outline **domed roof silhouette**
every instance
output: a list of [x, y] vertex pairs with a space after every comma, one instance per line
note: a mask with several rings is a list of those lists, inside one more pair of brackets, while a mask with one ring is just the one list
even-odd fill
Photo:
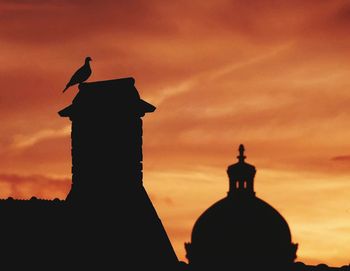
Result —
[[193, 270], [208, 270], [213, 267], [216, 270], [251, 270], [257, 268], [265, 268], [273, 269], [288, 270], [296, 257], [296, 253], [297, 245], [292, 243], [291, 233], [287, 222], [279, 212], [267, 203], [255, 196], [254, 185], [255, 167], [245, 163], [244, 148], [242, 144], [239, 149], [240, 153], [238, 163], [229, 166], [227, 171], [230, 179], [230, 189], [226, 198], [220, 200], [207, 209], [198, 219], [195, 224], [192, 232], [191, 243], [186, 244], [187, 256], [189, 263]]

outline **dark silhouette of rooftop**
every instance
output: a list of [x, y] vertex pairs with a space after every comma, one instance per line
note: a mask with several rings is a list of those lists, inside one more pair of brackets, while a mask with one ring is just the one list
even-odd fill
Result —
[[297, 245], [293, 244], [289, 227], [286, 221], [278, 211], [262, 200], [255, 196], [254, 185], [255, 167], [245, 162], [244, 146], [240, 144], [238, 162], [228, 167], [227, 171], [229, 178], [229, 191], [226, 198], [221, 199], [205, 211], [198, 219], [193, 228], [191, 242], [186, 244], [187, 256], [191, 270], [202, 270], [209, 267], [213, 270], [225, 270], [229, 268], [233, 270], [254, 270], [258, 269], [269, 270], [292, 270], [293, 263], [296, 258]]
[[308, 271], [350, 270], [350, 266], [344, 266], [339, 268], [329, 267], [325, 265], [311, 266], [296, 261], [298, 245], [293, 243], [291, 233], [287, 221], [279, 212], [267, 203], [257, 197], [254, 188], [255, 167], [245, 162], [246, 156], [244, 155], [245, 149], [241, 143], [239, 149], [238, 162], [227, 167], [227, 172], [229, 179], [229, 190], [226, 197], [213, 204], [196, 221], [192, 231], [191, 242], [185, 244], [189, 264], [184, 268], [191, 271], [212, 270], [218, 271], [225, 270], [233, 270], [246, 271], [261, 270]]
[[84, 83], [80, 83], [78, 93], [71, 104], [59, 112], [59, 116], [69, 118], [72, 123], [71, 137], [72, 143], [72, 187], [65, 200], [48, 200], [33, 198], [29, 200], [19, 200], [11, 198], [0, 200], [0, 212], [2, 220], [0, 228], [2, 234], [0, 250], [1, 264], [7, 270], [168, 270], [216, 270], [252, 270], [313, 271], [350, 270], [349, 266], [335, 268], [324, 265], [312, 266], [295, 261], [297, 246], [292, 243], [291, 233], [287, 222], [278, 211], [255, 195], [254, 187], [255, 167], [245, 162], [244, 145], [239, 146], [238, 162], [228, 167], [229, 189], [227, 196], [213, 205], [200, 216], [193, 229], [191, 243], [186, 244], [188, 264], [178, 261], [166, 232], [158, 215], [143, 186], [142, 147], [142, 117], [149, 113], [154, 112], [156, 108], [140, 98], [133, 77], [112, 80]]
[[[65, 201], [57, 200], [49, 201], [33, 198], [27, 202], [11, 199], [0, 201], [0, 211], [5, 222], [0, 225], [1, 230], [8, 233], [2, 241], [3, 263], [10, 266], [15, 270], [32, 267], [43, 271], [49, 265], [54, 264], [55, 268], [70, 269], [83, 269], [110, 270], [125, 265], [126, 270], [137, 270], [141, 265], [144, 270], [173, 270], [178, 266], [178, 261], [164, 228], [143, 186], [142, 177], [142, 116], [155, 110], [154, 106], [140, 99], [133, 77], [121, 79], [80, 84], [78, 93], [71, 104], [59, 112], [60, 117], [68, 117], [72, 122], [72, 187]], [[24, 261], [16, 261], [19, 257]]]

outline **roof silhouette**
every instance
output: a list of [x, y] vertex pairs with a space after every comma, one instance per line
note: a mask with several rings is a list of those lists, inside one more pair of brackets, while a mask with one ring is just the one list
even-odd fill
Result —
[[297, 245], [292, 243], [290, 230], [286, 221], [278, 211], [255, 195], [254, 187], [255, 167], [245, 162], [244, 145], [239, 146], [238, 162], [228, 167], [229, 189], [227, 196], [214, 204], [200, 216], [193, 229], [191, 243], [186, 244], [188, 263], [179, 262], [160, 219], [143, 185], [142, 118], [146, 113], [154, 112], [156, 108], [140, 98], [133, 78], [122, 78], [112, 80], [84, 83], [79, 83], [79, 91], [71, 104], [59, 112], [59, 116], [69, 118], [72, 122], [72, 186], [66, 200], [46, 200], [34, 198], [27, 200], [17, 200], [10, 198], [0, 201], [0, 212], [2, 220], [0, 227], [2, 234], [0, 250], [2, 265], [7, 270], [46, 270], [50, 268], [62, 270], [108, 270], [112, 269], [135, 270], [187, 270], [191, 271], [216, 270], [254, 270], [313, 271], [350, 270], [349, 266], [334, 268], [324, 265], [312, 266], [294, 262]]
[[193, 228], [191, 242], [186, 244], [187, 257], [192, 270], [202, 270], [206, 268], [218, 270], [255, 270], [260, 268], [264, 270], [291, 270], [296, 256], [297, 245], [293, 244], [289, 227], [286, 221], [278, 211], [268, 204], [255, 196], [253, 183], [256, 171], [255, 167], [245, 162], [244, 146], [240, 145], [239, 149], [238, 162], [228, 167], [228, 173], [230, 185], [227, 197], [220, 200], [207, 209], [198, 219]]
[[32, 269], [47, 270], [48, 266], [55, 265], [55, 269], [68, 270], [75, 269], [79, 270], [90, 269], [102, 270], [117, 269], [126, 264], [126, 270], [137, 270], [140, 266], [147, 270], [176, 270], [178, 261], [161, 221], [143, 186], [142, 163], [142, 117], [146, 113], [155, 111], [155, 107], [140, 98], [133, 77], [113, 80], [85, 83], [79, 84], [79, 92], [70, 105], [59, 112], [60, 117], [68, 117], [72, 122], [72, 187], [65, 201], [47, 201], [34, 198], [24, 201], [11, 199], [0, 201], [0, 211], [5, 222], [0, 225], [0, 229], [7, 233], [2, 239], [1, 253], [3, 266], [9, 266], [11, 270]]

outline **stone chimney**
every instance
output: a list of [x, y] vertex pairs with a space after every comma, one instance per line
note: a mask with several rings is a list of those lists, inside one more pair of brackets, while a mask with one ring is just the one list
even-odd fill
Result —
[[73, 225], [70, 234], [74, 235], [75, 245], [72, 251], [79, 251], [75, 255], [84, 255], [78, 261], [84, 261], [92, 258], [94, 263], [102, 263], [110, 269], [118, 266], [122, 263], [129, 267], [124, 270], [138, 270], [138, 266], [142, 266], [144, 270], [173, 270], [177, 268], [178, 261], [169, 239], [153, 205], [142, 184], [142, 118], [146, 113], [155, 111], [155, 107], [141, 99], [135, 85], [133, 77], [113, 80], [85, 83], [79, 84], [79, 92], [73, 101], [71, 105], [59, 112], [60, 117], [69, 117], [72, 122], [72, 187], [66, 201], [69, 210], [72, 215], [69, 223]]
[[121, 191], [136, 189], [142, 185], [142, 117], [146, 113], [155, 111], [155, 107], [141, 99], [137, 90], [134, 85], [133, 77], [113, 80], [79, 84], [79, 92], [71, 105], [59, 112], [60, 117], [69, 117], [72, 122], [72, 188], [67, 198], [68, 202], [86, 202], [94, 198], [104, 200], [120, 196]]

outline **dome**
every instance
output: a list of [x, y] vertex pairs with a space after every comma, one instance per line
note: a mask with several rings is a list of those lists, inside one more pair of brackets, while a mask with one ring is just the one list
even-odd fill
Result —
[[266, 202], [255, 196], [254, 185], [255, 167], [244, 162], [244, 148], [241, 144], [240, 149], [239, 163], [229, 166], [228, 171], [230, 182], [230, 190], [227, 195], [227, 197], [220, 200], [207, 209], [197, 220], [193, 228], [191, 239], [191, 243], [186, 244], [187, 257], [190, 265], [195, 270], [207, 270], [211, 267], [215, 270], [251, 270], [257, 268], [263, 268], [286, 270], [295, 261], [297, 245], [292, 243], [291, 233], [287, 222], [279, 212]]
[[247, 198], [231, 197], [227, 197], [214, 204], [201, 215], [196, 222], [193, 229], [191, 239], [191, 250], [196, 250], [200, 255], [191, 255], [195, 257], [217, 259], [222, 262], [226, 259], [230, 261], [234, 260], [235, 262], [246, 261], [253, 258], [262, 261], [266, 261], [268, 257], [275, 259], [275, 257], [285, 255], [293, 262], [294, 256], [290, 252], [292, 246], [290, 229], [285, 219], [272, 207], [264, 201], [256, 197]]
[[195, 224], [192, 233], [192, 242], [219, 242], [226, 243], [230, 242], [232, 248], [238, 246], [241, 251], [244, 244], [249, 244], [251, 240], [255, 244], [257, 240], [272, 242], [283, 245], [291, 242], [291, 235], [289, 227], [286, 221], [279, 212], [267, 203], [257, 197], [239, 199], [238, 197], [227, 197], [220, 200], [207, 209], [198, 219]]

